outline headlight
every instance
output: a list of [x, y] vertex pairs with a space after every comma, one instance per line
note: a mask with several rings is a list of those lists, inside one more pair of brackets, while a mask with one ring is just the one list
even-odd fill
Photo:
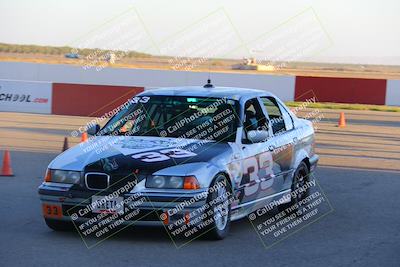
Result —
[[148, 176], [146, 179], [146, 187], [149, 188], [155, 188], [176, 189], [199, 189], [200, 187], [196, 177], [192, 176], [180, 177], [182, 176], [161, 176], [158, 175], [154, 176]]
[[169, 185], [173, 188], [182, 188], [183, 186], [183, 179], [182, 177], [172, 176], [169, 179]]
[[45, 181], [50, 182], [62, 183], [73, 184], [80, 184], [81, 172], [75, 171], [55, 170], [48, 170]]
[[[160, 188], [164, 188], [166, 183], [166, 181], [165, 177], [161, 176], [154, 176], [153, 178], [148, 181], [148, 185], [149, 187]], [[147, 180], [146, 181], [147, 183]]]

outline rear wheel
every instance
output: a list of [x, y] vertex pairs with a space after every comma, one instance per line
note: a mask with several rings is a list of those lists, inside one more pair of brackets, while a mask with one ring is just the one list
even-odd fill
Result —
[[208, 208], [207, 211], [207, 219], [205, 220], [210, 220], [211, 222], [207, 228], [207, 232], [206, 235], [208, 239], [220, 240], [226, 237], [229, 232], [230, 226], [231, 206], [229, 200], [231, 196], [231, 191], [226, 178], [224, 175], [219, 175], [214, 181], [210, 187], [209, 196], [208, 194], [207, 203]]
[[50, 228], [56, 231], [69, 231], [73, 229], [73, 226], [71, 222], [69, 222], [58, 220], [49, 219], [45, 218], [46, 225]]
[[285, 210], [289, 208], [292, 212], [297, 211], [300, 205], [299, 204], [301, 201], [309, 195], [309, 188], [303, 190], [304, 187], [305, 189], [307, 184], [310, 180], [310, 177], [309, 170], [305, 162], [301, 162], [294, 174], [293, 180], [291, 188], [291, 201], [280, 206], [280, 210]]

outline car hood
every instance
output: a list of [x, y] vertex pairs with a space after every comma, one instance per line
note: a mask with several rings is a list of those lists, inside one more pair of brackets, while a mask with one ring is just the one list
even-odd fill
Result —
[[153, 137], [125, 136], [100, 136], [92, 138], [87, 142], [78, 144], [59, 155], [49, 165], [49, 169], [57, 169], [81, 171], [98, 171], [107, 172], [118, 171], [122, 172], [138, 170], [145, 170], [153, 172], [169, 167], [186, 163], [201, 162], [207, 162], [212, 161], [217, 157], [225, 156], [229, 158], [232, 154], [232, 149], [229, 143], [220, 143], [213, 141], [205, 140]]

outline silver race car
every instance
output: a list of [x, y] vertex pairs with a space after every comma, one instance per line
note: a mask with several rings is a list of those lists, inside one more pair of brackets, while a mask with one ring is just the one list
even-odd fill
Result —
[[[270, 203], [275, 202], [282, 206], [297, 204], [308, 195], [307, 190], [301, 190], [295, 194], [291, 193], [307, 183], [318, 162], [318, 157], [314, 152], [314, 132], [311, 122], [298, 118], [275, 96], [265, 91], [239, 88], [216, 87], [208, 84], [203, 87], [183, 87], [148, 90], [131, 99], [116, 109], [114, 114], [101, 129], [96, 120], [89, 123], [86, 129], [91, 136], [88, 141], [75, 146], [59, 155], [49, 164], [44, 181], [39, 188], [45, 222], [53, 230], [65, 230], [74, 226], [79, 231], [88, 226], [88, 222], [101, 222], [102, 226], [115, 224], [120, 227], [128, 225], [163, 225], [173, 233], [196, 228], [194, 232], [203, 233], [215, 239], [222, 239], [227, 235], [231, 221], [237, 220]], [[102, 228], [96, 226], [91, 233]]]

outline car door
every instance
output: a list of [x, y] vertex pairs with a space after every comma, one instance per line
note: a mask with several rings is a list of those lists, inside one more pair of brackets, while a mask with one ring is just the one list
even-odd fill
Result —
[[297, 142], [297, 138], [295, 134], [293, 120], [286, 108], [276, 99], [273, 97], [269, 96], [260, 98], [263, 104], [263, 106], [268, 115], [269, 121], [269, 126], [271, 127], [273, 136], [272, 135], [270, 147], [273, 152], [274, 173], [280, 173], [282, 177], [282, 185], [281, 186], [282, 190], [289, 189], [291, 185], [291, 177], [293, 169], [292, 169], [294, 157], [294, 146]]
[[256, 143], [252, 143], [247, 136], [251, 130], [265, 130], [272, 132], [268, 125], [268, 119], [259, 98], [254, 98], [247, 101], [246, 102], [243, 107], [243, 129], [241, 147], [241, 162], [242, 178], [238, 186], [240, 190], [240, 204], [245, 204], [263, 198], [276, 193], [282, 190], [282, 182], [280, 176], [280, 168], [276, 168], [274, 165], [273, 157], [273, 151], [270, 150], [274, 144], [270, 138]]

